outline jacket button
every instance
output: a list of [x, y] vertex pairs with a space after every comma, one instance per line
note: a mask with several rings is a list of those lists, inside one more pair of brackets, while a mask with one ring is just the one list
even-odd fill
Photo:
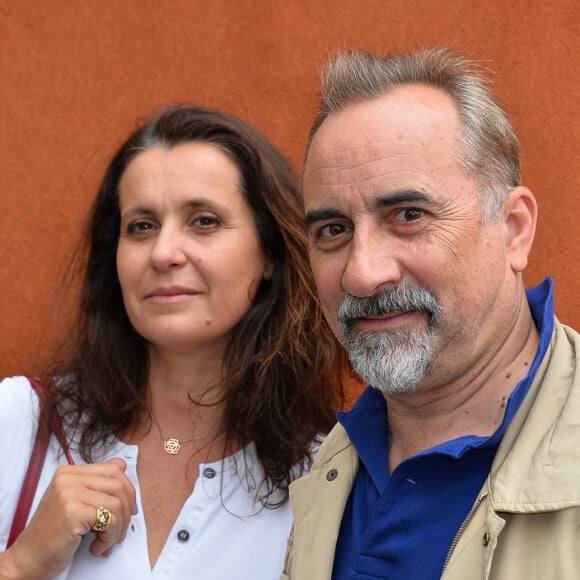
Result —
[[482, 542], [484, 546], [488, 546], [490, 539], [490, 535], [487, 531], [483, 536]]
[[338, 472], [336, 469], [333, 469], [329, 470], [326, 476], [327, 481], [334, 481], [338, 476]]

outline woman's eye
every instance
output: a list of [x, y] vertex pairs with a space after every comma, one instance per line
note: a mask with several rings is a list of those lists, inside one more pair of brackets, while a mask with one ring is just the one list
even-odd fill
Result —
[[193, 225], [206, 229], [217, 227], [221, 222], [216, 216], [206, 215], [204, 216], [199, 216], [193, 220]]
[[153, 230], [155, 226], [151, 223], [146, 221], [139, 221], [128, 224], [127, 231], [130, 234], [138, 234], [146, 232], [150, 230]]

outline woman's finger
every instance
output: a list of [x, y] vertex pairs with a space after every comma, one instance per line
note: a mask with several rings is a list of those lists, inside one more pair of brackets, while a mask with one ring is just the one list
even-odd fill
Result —
[[[99, 464], [60, 467], [56, 472], [29, 524], [9, 550], [15, 556], [10, 560], [22, 568], [22, 577], [49, 576], [56, 575], [66, 568], [84, 535], [90, 532], [97, 534], [90, 551], [95, 555], [108, 554], [125, 536], [134, 508], [136, 497], [135, 489], [123, 471], [127, 467], [123, 460], [117, 459]], [[34, 558], [25, 555], [34, 554]]]

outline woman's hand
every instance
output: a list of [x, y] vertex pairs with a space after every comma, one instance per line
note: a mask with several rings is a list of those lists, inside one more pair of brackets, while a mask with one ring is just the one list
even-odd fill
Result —
[[82, 539], [96, 523], [97, 507], [102, 506], [111, 512], [111, 523], [105, 531], [97, 533], [90, 549], [93, 556], [107, 556], [116, 544], [123, 541], [132, 516], [135, 512], [136, 500], [135, 489], [125, 474], [126, 462], [119, 458], [115, 458], [103, 463], [60, 467], [56, 472], [32, 519], [9, 550], [0, 555], [0, 578], [11, 578], [10, 571], [18, 578], [51, 578], [63, 571], [70, 562]]

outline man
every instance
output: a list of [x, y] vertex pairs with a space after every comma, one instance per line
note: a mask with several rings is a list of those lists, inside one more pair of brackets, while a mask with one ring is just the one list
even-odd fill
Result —
[[312, 472], [291, 486], [295, 522], [284, 577], [296, 580], [392, 579], [580, 579], [580, 369], [575, 365], [580, 336], [554, 319], [552, 280], [525, 292], [523, 278], [536, 227], [537, 206], [533, 194], [521, 184], [518, 141], [505, 114], [495, 102], [475, 64], [445, 49], [434, 49], [379, 58], [359, 51], [338, 56], [327, 65], [322, 84], [322, 109], [310, 137], [303, 178], [304, 199], [312, 265], [325, 312], [349, 353], [354, 369], [370, 384], [351, 411], [339, 414], [339, 423], [324, 442]]

